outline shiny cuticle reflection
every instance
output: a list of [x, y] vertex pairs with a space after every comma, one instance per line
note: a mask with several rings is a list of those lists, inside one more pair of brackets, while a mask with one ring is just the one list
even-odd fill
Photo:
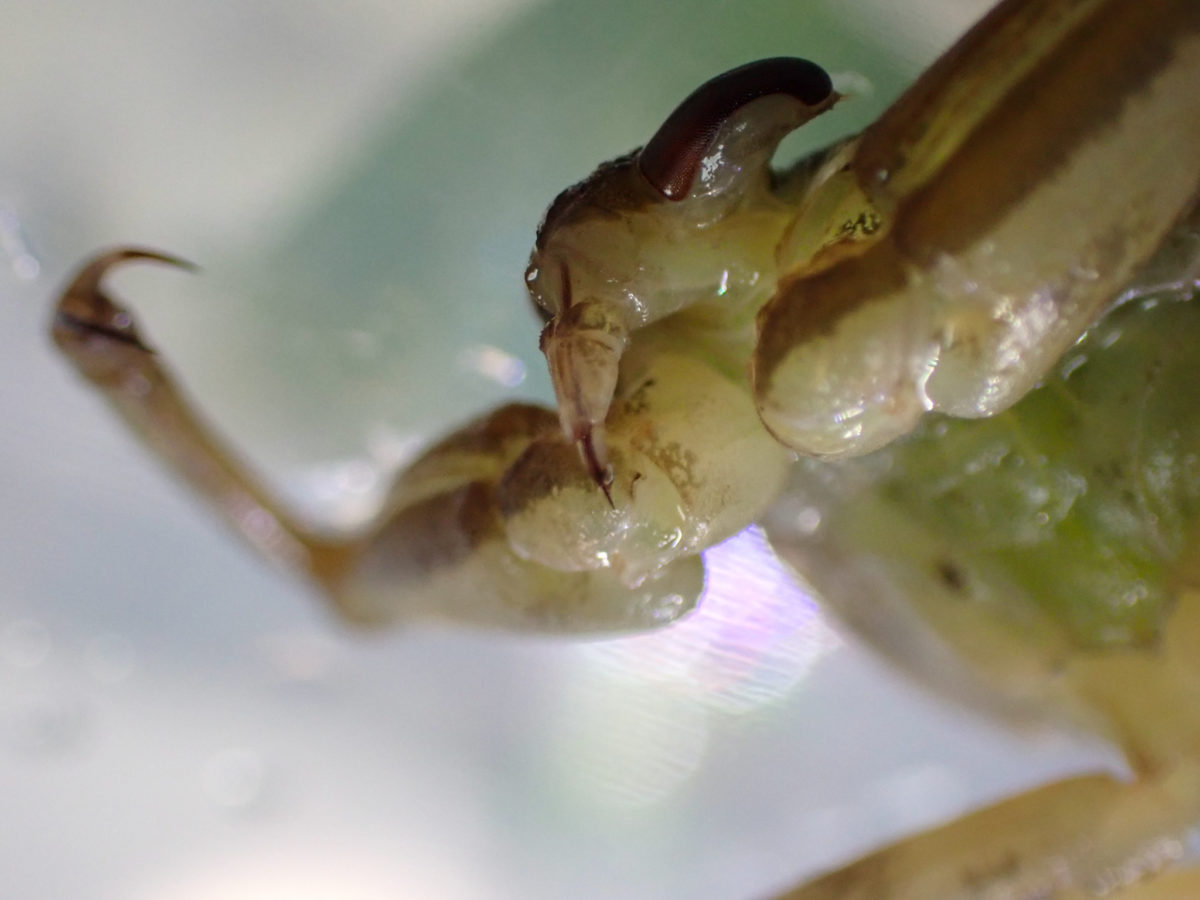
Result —
[[566, 790], [587, 805], [628, 808], [652, 806], [674, 793], [704, 762], [714, 720], [757, 712], [797, 691], [812, 668], [839, 644], [809, 594], [775, 556], [760, 529], [752, 527], [706, 552], [708, 583], [698, 608], [669, 631], [602, 643], [585, 649], [576, 661], [562, 693], [563, 725], [554, 744], [554, 763]]
[[[707, 4], [456, 2], [416, 7], [351, 0], [332, 14], [315, 3], [18, 3], [0, 29], [0, 70], [14, 88], [0, 110], [0, 323], [3, 437], [0, 441], [0, 787], [4, 895], [29, 900], [356, 900], [759, 895], [885, 838], [880, 796], [947, 818], [956, 812], [926, 778], [891, 792], [876, 770], [951, 757], [979, 797], [1082, 763], [1044, 758], [1000, 732], [963, 738], [968, 723], [932, 712], [818, 626], [808, 597], [758, 569], [768, 561], [756, 531], [711, 551], [711, 593], [694, 617], [656, 635], [594, 646], [401, 628], [381, 637], [349, 631], [306, 603], [302, 588], [251, 560], [200, 516], [66, 377], [41, 340], [47, 297], [71, 258], [122, 235], [181, 250], [205, 265], [204, 279], [122, 275], [198, 399], [313, 518], [349, 527], [370, 517], [391, 471], [410, 462], [433, 434], [508, 395], [516, 368], [481, 348], [525, 348], [532, 326], [515, 272], [546, 199], [603, 155], [635, 145], [679, 96], [713, 71], [770, 53], [822, 48], [822, 59], [862, 71], [879, 96], [858, 92], [840, 125], [813, 123], [815, 147], [873, 119], [889, 95], [981, 10], [974, 2], [827, 3]], [[529, 350], [521, 396], [548, 397], [543, 361]], [[855, 727], [903, 706], [869, 756]], [[629, 721], [625, 780], [606, 748]], [[627, 826], [649, 818], [668, 836], [656, 844]], [[722, 798], [696, 815], [704, 793]]]

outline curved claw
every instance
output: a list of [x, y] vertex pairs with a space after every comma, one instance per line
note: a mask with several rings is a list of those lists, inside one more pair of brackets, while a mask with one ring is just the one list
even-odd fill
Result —
[[781, 57], [762, 60], [738, 67], [708, 81], [684, 100], [668, 118], [638, 155], [638, 167], [647, 182], [667, 200], [680, 201], [687, 197], [727, 123], [754, 100], [773, 95], [789, 97], [796, 103], [778, 122], [759, 123], [754, 130], [764, 130], [762, 144], [769, 149], [768, 158], [786, 134], [833, 106], [841, 96], [833, 87], [830, 77], [820, 66], [805, 59]]
[[199, 269], [196, 265], [180, 258], [154, 250], [134, 247], [123, 247], [111, 250], [95, 257], [83, 266], [61, 294], [55, 309], [54, 330], [57, 336], [63, 333], [76, 334], [83, 332], [103, 335], [150, 352], [138, 334], [131, 315], [119, 304], [113, 301], [103, 288], [103, 280], [110, 269], [130, 261], [155, 261], [191, 271]]
[[[563, 433], [578, 449], [583, 463], [593, 481], [604, 493], [609, 505], [614, 506], [610, 491], [614, 473], [608, 461], [604, 434], [604, 425], [616, 387], [620, 362], [627, 340], [627, 331], [619, 311], [603, 303], [583, 302], [568, 305], [548, 323], [541, 336], [541, 348], [547, 360]], [[569, 281], [563, 295], [569, 303]]]
[[604, 494], [610, 508], [615, 509], [611, 491], [614, 479], [613, 466], [609, 463], [603, 436], [603, 431], [589, 426], [578, 440], [577, 445], [591, 479]]

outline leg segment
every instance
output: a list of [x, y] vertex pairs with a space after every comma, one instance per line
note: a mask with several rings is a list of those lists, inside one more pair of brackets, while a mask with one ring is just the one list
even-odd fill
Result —
[[[139, 332], [131, 314], [107, 294], [101, 283], [110, 268], [137, 259], [185, 266], [177, 259], [144, 249], [121, 248], [102, 255], [85, 265], [59, 298], [51, 330], [56, 344], [77, 370], [105, 396], [143, 443], [263, 556], [318, 583], [338, 615], [353, 623], [376, 626], [415, 618], [510, 630], [596, 633], [641, 630], [667, 623], [692, 608], [703, 583], [702, 565], [694, 550], [633, 584], [613, 567], [552, 567], [513, 549], [506, 505], [526, 509], [523, 500], [532, 491], [535, 504], [544, 509], [537, 489], [560, 477], [569, 483], [580, 471], [550, 409], [524, 405], [505, 406], [456, 431], [432, 447], [400, 476], [382, 513], [367, 533], [349, 538], [327, 537], [292, 514], [203, 422]], [[566, 450], [571, 464], [549, 470], [540, 461], [523, 468], [534, 484], [500, 488], [510, 468], [532, 448], [558, 460]], [[574, 538], [551, 534], [552, 542]]]
[[[1200, 815], [1200, 768], [1190, 762], [1159, 778], [1125, 785], [1105, 776], [1087, 776], [1066, 780], [1023, 794], [934, 830], [900, 842], [780, 896], [777, 900], [956, 900], [1059, 898], [1065, 900], [1094, 896], [1183, 898], [1193, 893], [1159, 893], [1150, 888], [1135, 888], [1129, 895], [1114, 889], [1148, 879], [1178, 858], [1180, 837]], [[1193, 885], [1196, 874], [1169, 876]]]
[[130, 261], [153, 261], [190, 269], [189, 264], [164, 254], [137, 248], [119, 248], [94, 258], [81, 269], [58, 299], [50, 332], [56, 344], [72, 365], [104, 396], [146, 447], [218, 512], [258, 553], [277, 564], [323, 583], [337, 567], [343, 548], [321, 538], [300, 522], [198, 416], [154, 350], [143, 339], [131, 314], [108, 295], [102, 283], [109, 270]]

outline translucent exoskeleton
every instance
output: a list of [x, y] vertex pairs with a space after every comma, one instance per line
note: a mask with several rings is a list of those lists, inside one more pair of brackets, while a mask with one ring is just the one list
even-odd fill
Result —
[[685, 100], [641, 150], [604, 165], [550, 205], [526, 273], [558, 406], [507, 405], [448, 435], [402, 472], [372, 529], [335, 535], [294, 517], [197, 416], [127, 312], [101, 286], [106, 271], [128, 260], [179, 261], [148, 249], [114, 249], [87, 263], [57, 301], [54, 340], [151, 448], [265, 556], [309, 577], [347, 620], [373, 625], [425, 616], [468, 626], [596, 634], [660, 627], [690, 610], [704, 582], [700, 551], [757, 521], [843, 620], [890, 657], [944, 691], [1008, 715], [1058, 715], [1108, 736], [1122, 748], [1137, 779], [1127, 784], [1099, 775], [1052, 784], [879, 852], [789, 894], [797, 898], [1072, 897], [1120, 891], [1122, 898], [1200, 896], [1200, 874], [1183, 868], [1149, 881], [1180, 856], [1180, 835], [1200, 813], [1200, 425], [1200, 309], [1193, 298], [1200, 255], [1200, 4], [1189, 0], [1005, 0], [949, 51], [875, 125], [780, 172], [770, 162], [781, 139], [842, 99], [820, 66], [795, 58], [757, 61], [713, 79]]

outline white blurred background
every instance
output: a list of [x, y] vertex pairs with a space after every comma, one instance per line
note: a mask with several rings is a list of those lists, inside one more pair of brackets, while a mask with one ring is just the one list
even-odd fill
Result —
[[539, 216], [558, 190], [647, 138], [674, 104], [708, 76], [760, 56], [804, 54], [839, 74], [856, 98], [794, 140], [794, 152], [863, 126], [987, 4], [980, 2], [698, 2], [446, 0], [438, 4], [285, 0], [6, 0], [0, 10], [0, 805], [0, 892], [4, 897], [160, 900], [572, 897], [758, 897], [894, 837], [1105, 756], [1061, 735], [1010, 736], [984, 720], [925, 698], [839, 635], [753, 529], [710, 553], [710, 587], [699, 613], [664, 633], [590, 644], [407, 628], [371, 636], [345, 631], [307, 589], [259, 563], [160, 471], [55, 355], [44, 334], [50, 297], [75, 264], [98, 247], [132, 240], [201, 262], [202, 278], [147, 267], [116, 278], [157, 344], [218, 426], [309, 513], [351, 525], [367, 516], [393, 469], [436, 433], [505, 396], [547, 396], [520, 276]]

